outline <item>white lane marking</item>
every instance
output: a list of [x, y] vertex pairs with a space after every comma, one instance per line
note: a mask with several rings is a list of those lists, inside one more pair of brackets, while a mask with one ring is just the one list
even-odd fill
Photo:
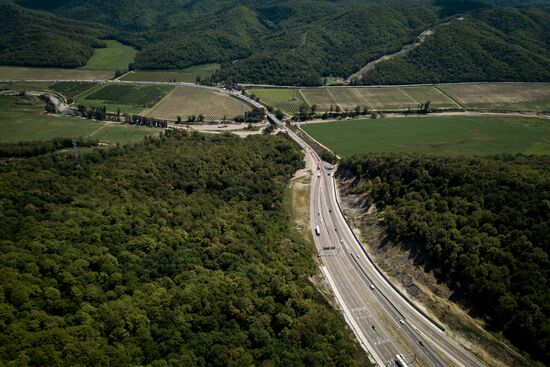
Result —
[[326, 278], [334, 292], [335, 296], [339, 303], [342, 308], [344, 316], [346, 320], [360, 341], [362, 346], [367, 352], [369, 355], [369, 360], [372, 356], [375, 360], [370, 362], [376, 362], [380, 366], [384, 366], [383, 362], [376, 352], [369, 343], [360, 328], [355, 321], [351, 313], [338, 290], [335, 283], [326, 266], [322, 265], [321, 269]]

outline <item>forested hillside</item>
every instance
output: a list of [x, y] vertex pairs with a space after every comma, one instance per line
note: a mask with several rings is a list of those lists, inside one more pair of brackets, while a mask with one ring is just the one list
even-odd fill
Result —
[[546, 364], [550, 363], [550, 264], [548, 256], [550, 249], [550, 156], [503, 156], [484, 158], [451, 158], [404, 154], [369, 154], [342, 160], [337, 174], [341, 178], [356, 180], [347, 193], [363, 194], [368, 193], [364, 208], [374, 204], [384, 212], [384, 224], [388, 235], [395, 240], [414, 244], [414, 255], [430, 269], [455, 292], [456, 296], [470, 304], [476, 314], [482, 316], [493, 330], [500, 331], [520, 348]]
[[[110, 30], [102, 36], [116, 39], [139, 50], [133, 67], [139, 69], [177, 69], [205, 63], [222, 63], [222, 68], [215, 77], [215, 81], [279, 84], [320, 85], [325, 77], [347, 78], [371, 61], [393, 52], [410, 43], [424, 30], [436, 26], [437, 32], [423, 45], [405, 57], [381, 64], [360, 83], [373, 84], [386, 83], [488, 80], [549, 80], [549, 63], [548, 31], [550, 0], [411, 0], [405, 1], [389, 0], [275, 0], [267, 2], [259, 0], [224, 0], [220, 1], [168, 0], [160, 1], [146, 0], [106, 1], [96, 0], [59, 0], [48, 2], [33, 0], [18, 0], [19, 4], [76, 20], [101, 23]], [[79, 62], [62, 61], [58, 65], [77, 66], [90, 52], [89, 44], [86, 52], [74, 48], [75, 41], [59, 42], [73, 26], [54, 27], [48, 31], [34, 28], [34, 21], [27, 19], [14, 27], [43, 37], [42, 45], [66, 47], [63, 53]], [[40, 64], [30, 55], [10, 53], [7, 57], [21, 64]], [[31, 49], [35, 42], [18, 34], [18, 44], [26, 50]], [[440, 24], [460, 14], [467, 16], [463, 22], [453, 21], [448, 27]], [[77, 38], [78, 44], [87, 44]]]
[[550, 81], [550, 10], [527, 8], [501, 8], [486, 10], [469, 15], [463, 20], [453, 20], [450, 24], [436, 27], [434, 35], [429, 37], [426, 42], [405, 56], [396, 58], [379, 64], [361, 80], [361, 84], [392, 84], [482, 81]]
[[[368, 365], [358, 347], [352, 343], [342, 318], [327, 305], [308, 279], [316, 270], [312, 251], [298, 235], [291, 233], [283, 199], [286, 182], [302, 164], [302, 156], [296, 146], [283, 137], [259, 136], [243, 139], [229, 136], [173, 135], [136, 145], [77, 154], [73, 152], [43, 155], [27, 158], [5, 158], [0, 160], [0, 348], [0, 364], [59, 366], [89, 365], [138, 366], [349, 366]], [[12, 149], [20, 157], [21, 145]], [[2, 152], [9, 155], [10, 149], [5, 145]], [[33, 151], [27, 143], [24, 147], [29, 154]]]
[[0, 35], [0, 65], [16, 65], [58, 67], [77, 67], [85, 65], [94, 52], [93, 48], [105, 46], [98, 38], [107, 33], [104, 27], [80, 22], [58, 17], [52, 14], [26, 9], [6, 0], [0, 0], [0, 19], [2, 19], [2, 31]]

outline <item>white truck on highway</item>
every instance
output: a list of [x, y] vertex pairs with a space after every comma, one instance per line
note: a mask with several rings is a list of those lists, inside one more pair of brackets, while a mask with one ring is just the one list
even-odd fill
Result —
[[397, 356], [396, 354], [395, 361], [396, 365], [400, 367], [408, 367], [408, 365], [406, 363], [402, 354], [398, 354]]
[[315, 230], [315, 234], [318, 236], [320, 236], [320, 227], [317, 225], [316, 224]]

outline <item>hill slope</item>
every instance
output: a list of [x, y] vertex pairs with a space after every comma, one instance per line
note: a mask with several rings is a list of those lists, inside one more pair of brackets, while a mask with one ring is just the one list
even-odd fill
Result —
[[[347, 78], [366, 64], [411, 42], [425, 29], [444, 22], [448, 17], [461, 13], [469, 14], [464, 22], [443, 27], [421, 47], [405, 57], [382, 65], [363, 83], [394, 83], [400, 81], [491, 80], [548, 80], [548, 47], [543, 35], [547, 31], [548, 11], [536, 9], [506, 9], [501, 6], [535, 5], [548, 8], [549, 0], [410, 0], [406, 1], [388, 0], [274, 0], [267, 2], [259, 0], [162, 0], [121, 0], [116, 2], [73, 0], [46, 2], [34, 0], [19, 0], [20, 4], [49, 11], [61, 16], [101, 23], [114, 29], [110, 36], [139, 50], [133, 67], [143, 69], [175, 69], [205, 63], [223, 63], [222, 68], [215, 79], [259, 83], [315, 85], [321, 83], [323, 77], [332, 76]], [[501, 26], [515, 22], [537, 25], [519, 33]], [[32, 58], [21, 54], [20, 63], [33, 63]], [[21, 39], [21, 44], [32, 43], [29, 39]], [[45, 43], [54, 43], [48, 37]]]
[[2, 31], [0, 35], [0, 64], [7, 65], [41, 66], [56, 67], [77, 67], [85, 65], [88, 59], [92, 56], [94, 47], [102, 47], [103, 43], [97, 39], [106, 34], [105, 28], [59, 17], [52, 14], [39, 11], [30, 10], [14, 4], [10, 1], [0, 0], [0, 17], [2, 21]]
[[500, 8], [487, 10], [469, 15], [463, 20], [453, 20], [450, 24], [434, 28], [435, 34], [431, 36], [420, 46], [404, 56], [380, 63], [362, 79], [361, 84], [393, 84], [486, 81], [550, 81], [550, 11], [541, 9], [519, 8]]

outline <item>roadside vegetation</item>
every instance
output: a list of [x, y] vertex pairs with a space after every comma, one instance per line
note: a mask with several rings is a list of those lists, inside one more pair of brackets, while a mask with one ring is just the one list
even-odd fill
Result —
[[25, 159], [2, 159], [0, 184], [2, 253], [0, 257], [3, 327], [0, 333], [0, 360], [2, 364], [16, 364], [25, 360], [44, 365], [114, 365], [251, 366], [255, 365], [294, 366], [364, 366], [369, 364], [358, 345], [351, 340], [343, 318], [327, 304], [308, 279], [317, 272], [312, 250], [294, 231], [289, 231], [290, 220], [283, 198], [288, 181], [303, 162], [298, 147], [282, 137], [260, 136], [243, 139], [229, 136], [175, 135], [121, 148], [97, 150], [78, 155], [61, 154]]
[[356, 153], [379, 152], [414, 152], [438, 155], [484, 155], [514, 153], [537, 154], [550, 154], [550, 120], [546, 119], [512, 116], [453, 116], [437, 117], [423, 117], [389, 118], [306, 124], [301, 126], [304, 131], [339, 155], [349, 157]]
[[550, 330], [547, 325], [550, 315], [549, 267], [548, 256], [550, 249], [550, 219], [549, 156], [504, 155], [484, 158], [462, 157], [458, 158], [412, 154], [370, 154], [353, 156], [340, 162], [337, 174], [341, 178], [356, 180], [346, 194], [365, 194], [364, 209], [374, 205], [384, 213], [384, 226], [388, 235], [408, 248], [415, 260], [454, 290], [454, 299], [465, 303], [472, 313], [486, 320], [490, 329], [501, 333], [518, 347], [530, 353], [533, 358], [546, 364], [550, 363]]

